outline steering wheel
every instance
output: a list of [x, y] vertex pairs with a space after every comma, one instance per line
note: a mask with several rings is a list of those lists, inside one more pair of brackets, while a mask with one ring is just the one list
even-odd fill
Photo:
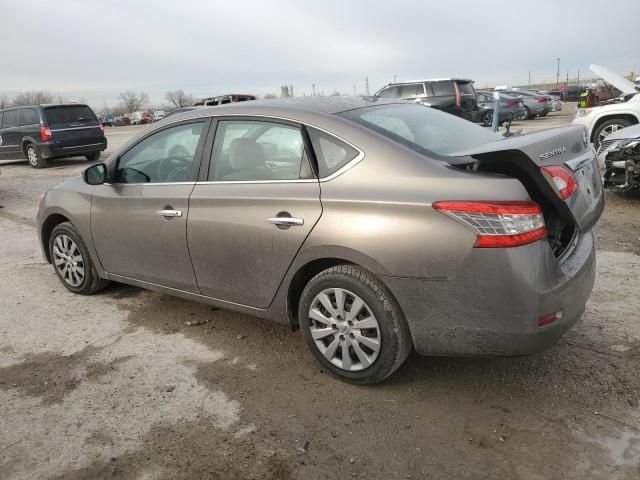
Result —
[[158, 178], [165, 181], [169, 182], [188, 181], [192, 179], [191, 176], [192, 159], [179, 156], [170, 156], [161, 160], [158, 165]]

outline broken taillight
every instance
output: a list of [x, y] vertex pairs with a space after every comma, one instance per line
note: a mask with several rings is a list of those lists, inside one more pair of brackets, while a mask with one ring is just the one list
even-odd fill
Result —
[[549, 166], [541, 167], [541, 171], [546, 179], [554, 188], [559, 197], [564, 200], [570, 196], [578, 190], [578, 185], [575, 178], [569, 169], [561, 165], [553, 165]]
[[546, 238], [547, 232], [541, 208], [538, 204], [532, 201], [440, 201], [432, 203], [434, 208], [472, 229], [477, 235], [475, 248], [514, 247], [531, 243], [538, 240]]

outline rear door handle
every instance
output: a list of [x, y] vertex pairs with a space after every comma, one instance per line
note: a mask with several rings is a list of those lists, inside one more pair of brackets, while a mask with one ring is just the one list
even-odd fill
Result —
[[300, 218], [290, 217], [272, 217], [267, 219], [268, 222], [275, 225], [286, 226], [300, 226], [304, 225], [304, 219]]
[[178, 210], [164, 209], [156, 212], [159, 215], [165, 217], [181, 217], [182, 215], [182, 211]]

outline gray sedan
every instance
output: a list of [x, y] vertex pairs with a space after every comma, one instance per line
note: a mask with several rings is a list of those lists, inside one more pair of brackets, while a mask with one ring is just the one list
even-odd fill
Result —
[[376, 383], [390, 376], [414, 349], [424, 355], [523, 355], [547, 349], [581, 316], [595, 280], [595, 255], [592, 231], [604, 204], [595, 156], [582, 127], [568, 127], [504, 139], [481, 127], [429, 107], [395, 100], [338, 97], [260, 101], [194, 110], [154, 124], [104, 163], [89, 167], [81, 177], [69, 179], [45, 193], [38, 202], [37, 226], [44, 256], [68, 291], [92, 295], [113, 280], [274, 320], [301, 331], [313, 355], [326, 370], [353, 383]]
[[550, 96], [528, 91], [519, 90], [517, 91], [509, 91], [503, 92], [523, 100], [525, 112], [525, 118], [532, 119], [538, 116], [545, 116], [553, 110], [552, 100]]

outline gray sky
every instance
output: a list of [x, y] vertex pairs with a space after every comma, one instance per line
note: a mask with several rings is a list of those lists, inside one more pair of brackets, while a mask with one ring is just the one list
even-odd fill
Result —
[[128, 89], [147, 91], [153, 101], [162, 101], [166, 91], [180, 88], [199, 97], [232, 92], [279, 93], [280, 85], [293, 83], [296, 95], [311, 92], [311, 83], [317, 84], [316, 91], [353, 93], [353, 84], [361, 94], [368, 75], [372, 93], [397, 75], [399, 80], [419, 78], [458, 76], [475, 79], [478, 86], [527, 82], [529, 69], [533, 81], [555, 80], [556, 58], [560, 57], [561, 78], [575, 76], [579, 67], [584, 77], [590, 63], [598, 63], [624, 74], [640, 66], [640, 1], [551, 0], [519, 1], [467, 0], [455, 1], [397, 0], [393, 1], [325, 0], [314, 2], [298, 0], [245, 1], [147, 0], [55, 0], [23, 2], [2, 0], [0, 24], [0, 93], [12, 94], [25, 90], [45, 90], [74, 99], [83, 97], [95, 106], [117, 103], [118, 92]]

